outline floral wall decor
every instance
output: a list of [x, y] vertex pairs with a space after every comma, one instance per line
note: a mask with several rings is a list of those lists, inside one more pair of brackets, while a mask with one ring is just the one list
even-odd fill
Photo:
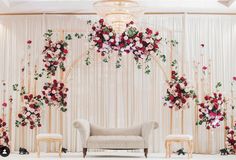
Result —
[[9, 146], [9, 139], [7, 125], [4, 119], [2, 118], [0, 118], [0, 145], [7, 146]]
[[177, 110], [189, 108], [190, 107], [189, 102], [191, 99], [196, 101], [197, 103], [197, 97], [194, 91], [189, 85], [187, 81], [186, 77], [182, 76], [179, 75], [177, 69], [177, 62], [176, 60], [172, 62], [172, 67], [176, 68], [171, 72], [171, 80], [166, 82], [168, 86], [167, 88], [166, 95], [164, 98], [164, 105], [165, 107], [169, 107], [171, 109]]
[[[45, 40], [45, 45], [42, 53], [44, 57], [43, 58], [44, 67], [42, 71], [45, 72], [46, 72], [47, 77], [55, 76], [55, 74], [58, 68], [59, 68], [63, 71], [65, 71], [66, 70], [64, 62], [66, 61], [66, 58], [68, 54], [68, 50], [67, 48], [68, 44], [66, 41], [62, 40], [54, 42], [51, 38], [52, 34], [53, 36], [52, 30], [48, 30], [48, 32], [44, 34]], [[36, 79], [38, 79], [38, 77], [41, 77], [43, 73], [36, 73]]]
[[219, 90], [219, 87], [221, 87], [221, 83], [219, 81], [216, 86], [216, 92], [213, 92], [215, 93], [205, 95], [204, 100], [203, 102], [199, 103], [199, 121], [195, 124], [200, 125], [205, 124], [206, 129], [217, 128], [221, 126], [222, 120], [223, 122], [226, 118], [226, 114], [225, 110], [224, 105], [226, 102], [225, 98]]
[[228, 126], [225, 127], [226, 135], [227, 135], [226, 138], [226, 147], [230, 154], [235, 154], [236, 152], [236, 122], [233, 127], [234, 128], [231, 128]]
[[24, 105], [22, 108], [22, 109], [21, 113], [18, 114], [18, 118], [15, 123], [15, 124], [18, 128], [20, 126], [24, 127], [28, 125], [30, 126], [30, 129], [34, 129], [36, 127], [41, 127], [41, 106], [43, 106], [42, 98], [41, 95], [33, 96], [33, 94], [27, 94], [25, 95], [24, 96]]
[[[86, 62], [87, 65], [91, 64], [90, 59], [90, 53], [93, 49], [103, 57], [103, 62], [109, 62], [110, 57], [113, 52], [117, 54], [116, 69], [121, 67], [122, 56], [128, 54], [133, 54], [134, 59], [137, 63], [138, 68], [142, 68], [141, 60], [144, 60], [145, 66], [145, 73], [150, 73], [150, 68], [148, 63], [152, 58], [152, 56], [158, 56], [164, 63], [166, 60], [166, 56], [163, 54], [161, 54], [160, 47], [162, 41], [165, 41], [164, 43], [168, 43], [168, 42], [163, 39], [160, 35], [158, 31], [154, 31], [149, 28], [147, 28], [143, 31], [138, 30], [133, 21], [132, 21], [126, 25], [125, 31], [119, 34], [115, 32], [113, 28], [105, 23], [103, 19], [100, 19], [99, 21], [92, 24], [90, 20], [87, 24], [91, 25], [91, 31], [87, 35], [75, 33], [75, 37], [80, 38], [84, 37], [88, 40], [90, 47], [87, 55]], [[171, 45], [174, 46], [178, 44], [178, 41], [171, 40]], [[68, 34], [67, 39], [72, 39], [72, 35]]]
[[[8, 130], [6, 121], [5, 120], [5, 110], [7, 106], [7, 102], [4, 101], [2, 104], [3, 116], [4, 117], [0, 117], [0, 147], [1, 145], [4, 146], [9, 146], [9, 142], [10, 142], [8, 134]], [[4, 85], [5, 87], [5, 84]]]
[[51, 106], [59, 107], [62, 112], [66, 112], [67, 110], [67, 104], [66, 100], [68, 88], [66, 88], [64, 83], [60, 82], [55, 79], [54, 79], [52, 83], [45, 83], [43, 87], [42, 93], [43, 95], [43, 99], [46, 105]]

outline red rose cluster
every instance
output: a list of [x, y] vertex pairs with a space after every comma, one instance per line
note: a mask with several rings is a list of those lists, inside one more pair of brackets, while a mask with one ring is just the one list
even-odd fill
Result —
[[24, 102], [25, 106], [23, 108], [22, 112], [18, 114], [18, 120], [16, 120], [16, 127], [23, 126], [23, 127], [29, 125], [30, 127], [30, 129], [34, 129], [36, 127], [41, 127], [41, 106], [43, 105], [42, 101], [42, 97], [40, 95], [34, 96], [32, 95], [34, 94], [27, 94], [29, 95], [24, 95]]
[[204, 122], [207, 130], [208, 129], [220, 127], [220, 123], [226, 118], [226, 114], [223, 108], [223, 104], [225, 103], [225, 99], [222, 95], [221, 93], [213, 93], [213, 95], [206, 95], [204, 98], [204, 102], [199, 104], [199, 119], [200, 119], [197, 123], [197, 125], [202, 125]]
[[55, 106], [59, 107], [62, 112], [66, 112], [67, 110], [66, 105], [67, 107], [67, 103], [66, 100], [68, 88], [65, 87], [64, 83], [62, 83], [54, 79], [52, 83], [46, 83], [44, 84], [42, 94], [43, 94], [43, 98], [45, 102], [48, 106]]
[[236, 131], [235, 133], [236, 128], [236, 124], [235, 124], [233, 129], [227, 126], [225, 128], [227, 137], [226, 138], [226, 148], [228, 149], [230, 154], [235, 154], [236, 152]]
[[166, 106], [172, 109], [178, 110], [182, 109], [189, 108], [189, 99], [196, 99], [197, 97], [194, 91], [189, 88], [188, 85], [186, 78], [182, 76], [183, 77], [179, 77], [178, 73], [176, 71], [172, 71], [171, 76], [171, 81], [168, 82], [168, 87], [166, 95], [164, 98], [164, 106]]
[[134, 22], [132, 21], [126, 25], [126, 28], [124, 32], [119, 35], [115, 33], [115, 32], [112, 27], [105, 24], [103, 19], [100, 19], [98, 23], [97, 22], [92, 25], [92, 31], [93, 31], [90, 35], [90, 40], [95, 48], [95, 50], [103, 56], [112, 52], [113, 51], [119, 51], [119, 54], [124, 53], [130, 53], [134, 54], [134, 57], [137, 62], [140, 58], [142, 59], [146, 56], [147, 56], [158, 51], [161, 39], [158, 32], [154, 33], [151, 29], [147, 28], [145, 32], [141, 32], [134, 26]]
[[9, 146], [9, 138], [7, 128], [6, 122], [2, 119], [0, 117], [0, 145], [7, 146]]
[[134, 22], [132, 20], [130, 23], [126, 25], [126, 30], [121, 34], [120, 38], [119, 47], [122, 52], [129, 53], [133, 53], [134, 57], [134, 58], [137, 62], [140, 59], [142, 59], [147, 56], [153, 53], [157, 52], [157, 51], [159, 48], [159, 44], [161, 40], [161, 39], [159, 36], [159, 32], [153, 33], [152, 29], [146, 28], [145, 32], [141, 32], [134, 26]]
[[64, 61], [66, 60], [66, 57], [68, 53], [67, 47], [68, 45], [66, 42], [61, 40], [61, 41], [54, 42], [50, 39], [46, 39], [45, 42], [46, 42], [45, 45], [44, 49], [42, 53], [44, 56], [43, 60], [45, 69], [46, 73], [47, 71], [47, 76], [54, 76], [58, 67], [63, 71], [65, 71]]
[[111, 26], [108, 26], [105, 24], [103, 19], [100, 19], [98, 23], [94, 23], [92, 27], [92, 31], [94, 31], [91, 33], [92, 43], [98, 53], [101, 53], [102, 56], [106, 56], [105, 55], [110, 53], [113, 50], [117, 50], [117, 46], [116, 45], [119, 41], [116, 36], [116, 34]]

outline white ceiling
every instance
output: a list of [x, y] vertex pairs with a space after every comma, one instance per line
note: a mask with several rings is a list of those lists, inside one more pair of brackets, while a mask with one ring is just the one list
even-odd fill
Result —
[[[94, 0], [0, 0], [0, 13], [67, 13], [94, 13], [93, 4]], [[236, 13], [236, 4], [235, 0], [219, 0], [223, 3], [219, 3], [218, 0], [137, 0], [140, 4], [140, 5], [144, 7], [144, 11], [149, 12], [193, 12], [214, 13]], [[228, 4], [231, 4], [231, 6], [227, 7]]]

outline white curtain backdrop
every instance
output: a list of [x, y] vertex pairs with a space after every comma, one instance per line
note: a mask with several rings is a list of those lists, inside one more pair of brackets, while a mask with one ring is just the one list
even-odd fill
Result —
[[[68, 106], [68, 110], [63, 117], [63, 135], [64, 139], [63, 146], [67, 148], [72, 152], [81, 150], [79, 135], [73, 127], [72, 122], [77, 119], [82, 118], [87, 119], [93, 123], [106, 127], [128, 127], [149, 120], [154, 120], [158, 122], [160, 127], [152, 133], [150, 144], [150, 150], [154, 152], [164, 152], [164, 137], [169, 134], [170, 114], [169, 109], [163, 107], [163, 102], [162, 98], [165, 91], [165, 79], [160, 69], [156, 63], [152, 62], [150, 75], [145, 75], [143, 71], [136, 68], [136, 65], [131, 56], [123, 56], [122, 69], [116, 69], [114, 60], [107, 64], [101, 62], [100, 56], [95, 56], [90, 66], [86, 66], [83, 58], [72, 71], [68, 79], [67, 84], [69, 89]], [[201, 55], [200, 44], [204, 42], [205, 46], [203, 63], [207, 65], [209, 59], [211, 59], [212, 67], [212, 81], [213, 86], [218, 81], [222, 81], [223, 85], [223, 92], [228, 95], [230, 94], [230, 87], [231, 77], [236, 75], [236, 65], [234, 62], [235, 56], [236, 30], [235, 26], [236, 22], [236, 16], [204, 15], [145, 15], [140, 19], [141, 28], [149, 27], [155, 30], [163, 31], [163, 36], [166, 36], [169, 30], [172, 34], [172, 39], [178, 40], [179, 44], [173, 51], [174, 58], [183, 63], [183, 71], [187, 76], [191, 84], [195, 86], [194, 77], [193, 61], [201, 61]], [[65, 33], [86, 31], [89, 29], [86, 24], [87, 20], [97, 20], [97, 16], [75, 16], [35, 15], [33, 16], [0, 16], [0, 80], [6, 81], [6, 98], [13, 95], [13, 117], [12, 121], [13, 127], [11, 144], [15, 150], [24, 144], [27, 149], [34, 151], [34, 131], [28, 129], [24, 129], [24, 135], [21, 135], [20, 129], [14, 126], [16, 116], [21, 107], [19, 95], [12, 91], [12, 84], [20, 83], [21, 60], [24, 59], [24, 63], [27, 67], [28, 60], [26, 42], [28, 39], [32, 39], [32, 47], [30, 53], [30, 70], [26, 69], [24, 78], [26, 83], [29, 78], [27, 74], [29, 72], [33, 75], [35, 63], [41, 67], [41, 52], [43, 48], [43, 34], [48, 28], [56, 31], [63, 30]], [[74, 40], [69, 43], [70, 51], [68, 57], [67, 66], [87, 51], [87, 43], [83, 40]], [[194, 118], [194, 105], [184, 113], [184, 134], [193, 134], [195, 125]], [[213, 133], [213, 153], [224, 147], [224, 130], [222, 126]], [[194, 150], [199, 153], [207, 153], [207, 133], [203, 127], [199, 127], [199, 133], [198, 150]], [[53, 110], [52, 119], [52, 132], [60, 132], [60, 114], [57, 110]], [[173, 133], [179, 134], [181, 132], [180, 123], [181, 125], [180, 111], [173, 114]], [[38, 131], [41, 133], [47, 132], [48, 124], [48, 109], [45, 105], [43, 109], [42, 121], [43, 127]], [[33, 76], [30, 76], [30, 88], [27, 87], [27, 91], [33, 92]], [[37, 92], [39, 93], [42, 86], [43, 80], [37, 83]], [[58, 31], [55, 37], [59, 39], [60, 35]], [[8, 119], [9, 107], [6, 114]], [[24, 142], [22, 142], [22, 136], [24, 136]], [[3, 95], [0, 99], [3, 102]], [[0, 89], [3, 90], [2, 84]], [[164, 66], [167, 68], [168, 64]]]

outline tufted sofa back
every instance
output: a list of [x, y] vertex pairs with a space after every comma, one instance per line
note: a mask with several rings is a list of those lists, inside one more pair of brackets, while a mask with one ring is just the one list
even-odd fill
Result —
[[100, 127], [96, 125], [92, 124], [90, 124], [90, 136], [141, 136], [142, 134], [142, 126], [140, 125], [128, 128], [106, 128]]

